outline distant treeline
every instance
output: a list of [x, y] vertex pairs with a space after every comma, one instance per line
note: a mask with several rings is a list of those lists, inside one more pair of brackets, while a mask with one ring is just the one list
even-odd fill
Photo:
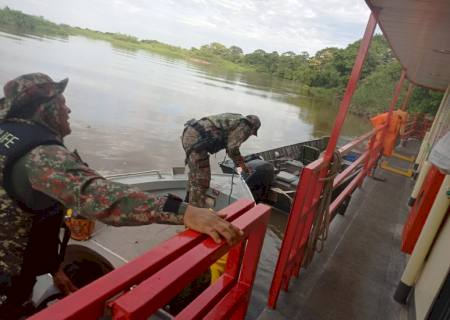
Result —
[[[141, 40], [133, 36], [117, 33], [107, 33], [60, 24], [56, 24], [46, 20], [42, 17], [31, 16], [7, 7], [0, 9], [0, 27], [6, 31], [13, 32], [65, 37], [71, 35], [81, 35], [86, 37], [109, 41], [112, 45], [134, 50], [142, 49], [186, 59], [193, 59], [202, 62], [241, 72], [252, 71], [262, 72], [278, 78], [294, 81], [298, 83], [299, 92], [308, 93], [325, 98], [339, 99], [342, 95], [350, 74], [356, 56], [360, 41], [355, 42], [342, 49], [332, 47], [323, 49], [311, 57], [307, 52], [295, 53], [291, 51], [282, 53], [274, 52], [269, 53], [259, 49], [246, 54], [237, 46], [228, 47], [216, 42], [196, 48], [186, 49], [162, 43], [155, 40]], [[351, 110], [355, 114], [370, 115], [386, 110], [390, 102], [395, 84], [399, 77], [401, 68], [382, 35], [375, 35], [372, 42], [362, 73], [358, 89], [353, 98]], [[442, 93], [416, 87], [409, 103], [409, 109], [416, 112], [435, 113], [442, 98]], [[399, 102], [405, 95], [406, 87]]]
[[[356, 41], [344, 49], [334, 48], [326, 48], [319, 51], [312, 57], [306, 51], [299, 54], [289, 51], [280, 54], [276, 51], [269, 53], [260, 49], [248, 54], [244, 54], [243, 50], [236, 46], [226, 47], [218, 42], [203, 46], [198, 49], [192, 48], [192, 52], [206, 60], [216, 57], [244, 66], [251, 66], [257, 71], [267, 73], [275, 77], [299, 82], [299, 88], [316, 95], [340, 98], [343, 94], [353, 66], [360, 42]], [[375, 35], [372, 41], [370, 49], [363, 68], [358, 88], [352, 100], [351, 111], [356, 114], [365, 115], [371, 115], [385, 111], [388, 107], [392, 98], [394, 87], [400, 76], [401, 66], [393, 55], [383, 35]], [[442, 93], [422, 88], [416, 86], [409, 101], [409, 111], [418, 112], [435, 113], [442, 98]], [[405, 85], [399, 101], [401, 103], [406, 94], [407, 85]]]

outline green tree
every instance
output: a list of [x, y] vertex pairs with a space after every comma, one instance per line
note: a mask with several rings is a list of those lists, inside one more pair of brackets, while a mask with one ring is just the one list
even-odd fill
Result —
[[228, 50], [229, 50], [229, 60], [236, 63], [241, 63], [243, 59], [244, 55], [244, 53], [242, 49], [240, 47], [236, 46], [232, 45], [234, 46], [230, 46]]
[[439, 107], [441, 101], [443, 97], [443, 93], [441, 92], [435, 91], [420, 87], [415, 87], [410, 99], [408, 103], [408, 110], [415, 112], [420, 112], [432, 114], [436, 113]]

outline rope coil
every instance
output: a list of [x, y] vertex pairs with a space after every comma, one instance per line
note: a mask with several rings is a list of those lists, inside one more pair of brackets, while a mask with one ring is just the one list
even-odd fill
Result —
[[324, 243], [328, 236], [329, 227], [331, 220], [331, 216], [329, 210], [332, 196], [334, 179], [337, 175], [341, 167], [342, 158], [339, 152], [335, 151], [332, 159], [330, 163], [326, 177], [317, 180], [324, 183], [320, 197], [320, 201], [313, 221], [308, 240], [302, 265], [305, 269], [311, 262], [316, 251], [317, 252], [321, 252], [324, 247]]

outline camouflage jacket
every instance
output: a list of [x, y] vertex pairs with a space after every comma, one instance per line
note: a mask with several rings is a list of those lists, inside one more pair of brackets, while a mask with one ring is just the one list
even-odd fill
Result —
[[[76, 212], [85, 217], [99, 220], [107, 224], [118, 226], [144, 225], [153, 223], [182, 224], [184, 215], [182, 206], [179, 213], [163, 212], [164, 206], [168, 198], [164, 196], [156, 196], [122, 184], [109, 181], [83, 163], [77, 154], [68, 151], [65, 147], [57, 145], [41, 145], [32, 150], [18, 161], [33, 190], [37, 190], [55, 200], [67, 208], [72, 208]], [[16, 275], [20, 272], [33, 220], [33, 213], [25, 211], [15, 204], [3, 187], [0, 187], [0, 204], [2, 208], [0, 215], [0, 273]]]
[[67, 208], [73, 208], [75, 212], [85, 217], [99, 220], [107, 224], [118, 226], [144, 225], [154, 223], [183, 224], [183, 214], [164, 212], [163, 209], [167, 196], [156, 196], [122, 184], [109, 181], [85, 164], [76, 153], [69, 152], [66, 148], [60, 146], [52, 145], [50, 146], [39, 146], [25, 156], [25, 166], [28, 177], [33, 189], [40, 191], [61, 203]]
[[248, 139], [252, 134], [251, 129], [245, 122], [241, 122], [236, 128], [229, 132], [228, 137], [228, 141], [227, 145], [226, 150], [230, 158], [237, 164], [242, 157], [239, 149], [242, 143]]
[[[23, 265], [32, 266], [36, 274], [54, 271], [58, 263], [58, 237], [63, 215], [62, 207], [58, 202], [47, 196], [32, 189], [25, 172], [24, 166], [17, 165], [22, 157], [38, 145], [47, 144], [63, 145], [60, 139], [45, 127], [37, 124], [29, 124], [8, 121], [0, 123], [0, 203], [1, 207], [0, 216], [0, 277], [6, 278], [4, 274], [17, 275]], [[27, 268], [21, 271], [30, 275], [31, 268]], [[32, 253], [41, 251], [36, 260]], [[40, 245], [44, 250], [33, 250]]]
[[246, 121], [243, 121], [244, 117], [241, 115], [229, 113], [225, 113], [220, 115], [204, 118], [199, 121], [206, 131], [210, 131], [212, 135], [220, 135], [221, 133], [217, 127], [227, 131], [226, 152], [235, 163], [238, 163], [242, 156], [239, 149], [242, 143], [246, 141], [252, 134], [252, 130]]

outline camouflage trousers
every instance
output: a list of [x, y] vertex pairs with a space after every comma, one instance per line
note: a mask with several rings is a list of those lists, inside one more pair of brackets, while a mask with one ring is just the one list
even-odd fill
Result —
[[[209, 160], [209, 153], [205, 150], [191, 151], [186, 160], [189, 168], [188, 183], [189, 203], [198, 207], [207, 207], [206, 198], [206, 193], [209, 187], [211, 178], [211, 170]], [[190, 150], [195, 143], [201, 138], [199, 134], [193, 127], [188, 127], [183, 131], [182, 144], [185, 152]]]

